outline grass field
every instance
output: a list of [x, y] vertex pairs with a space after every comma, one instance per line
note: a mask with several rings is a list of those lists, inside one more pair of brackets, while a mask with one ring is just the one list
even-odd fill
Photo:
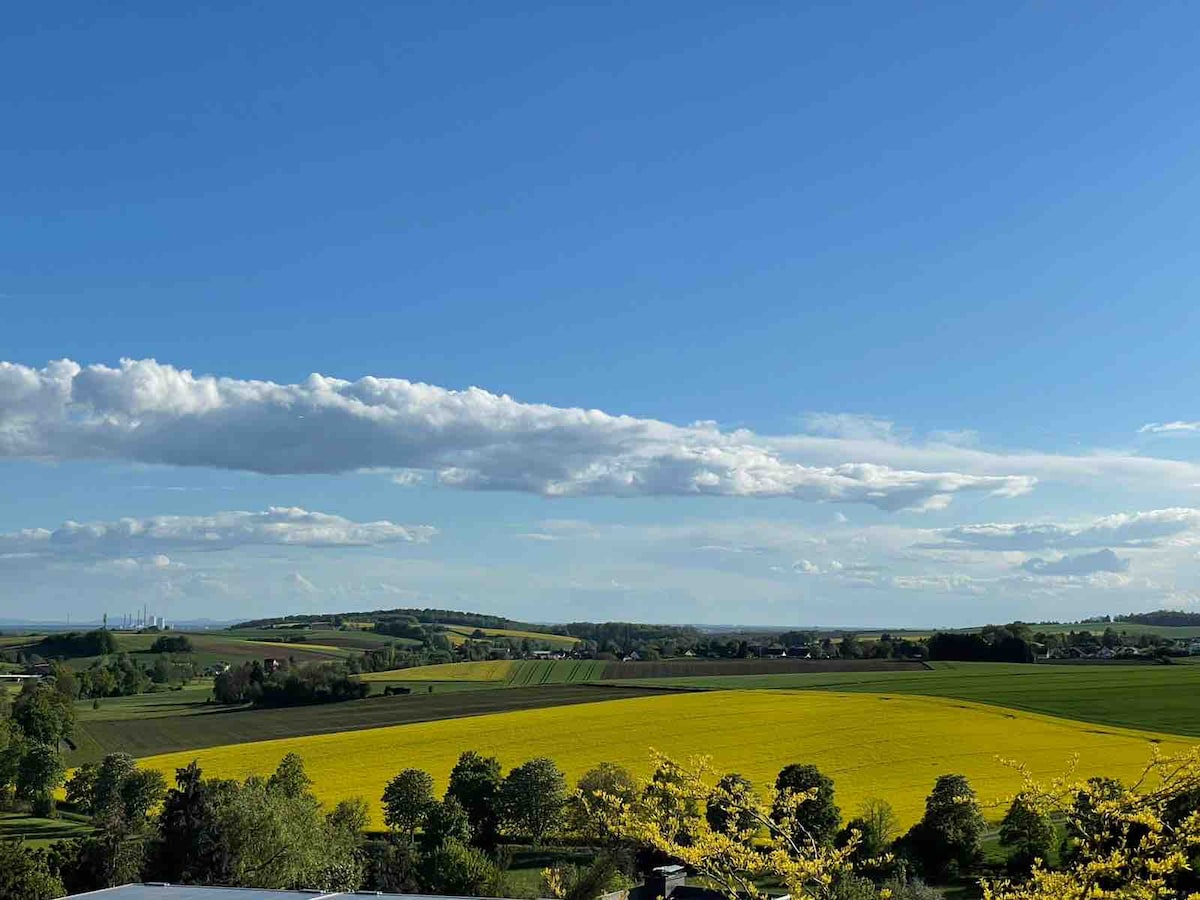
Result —
[[213, 679], [206, 678], [194, 681], [177, 691], [163, 691], [129, 696], [100, 699], [99, 708], [93, 708], [93, 700], [79, 700], [74, 703], [77, 722], [148, 718], [152, 717], [194, 715], [212, 707], [204, 702], [212, 695]]
[[63, 813], [57, 819], [46, 819], [15, 812], [0, 812], [0, 840], [18, 840], [33, 848], [45, 847], [58, 840], [66, 840], [85, 836], [93, 830], [84, 817]]
[[[651, 747], [682, 758], [703, 750], [721, 771], [737, 771], [766, 786], [785, 763], [810, 761], [834, 778], [842, 808], [852, 813], [868, 796], [886, 797], [906, 825], [921, 815], [924, 799], [938, 775], [955, 771], [967, 775], [983, 800], [997, 800], [1017, 787], [1019, 778], [996, 760], [997, 755], [1020, 760], [1042, 777], [1061, 773], [1073, 753], [1079, 753], [1081, 773], [1129, 778], [1145, 764], [1155, 741], [1168, 753], [1185, 747], [1183, 740], [1119, 729], [1100, 729], [1053, 718], [942, 699], [787, 691], [732, 691], [706, 694], [677, 694], [507, 713], [186, 752], [147, 759], [142, 763], [168, 773], [197, 757], [208, 774], [234, 778], [270, 771], [287, 751], [302, 754], [318, 795], [328, 802], [355, 795], [367, 798], [378, 818], [379, 797], [386, 782], [404, 765], [425, 768], [444, 789], [449, 769], [461, 751], [472, 748], [497, 756], [506, 768], [538, 755], [551, 755], [572, 780], [599, 761], [617, 762], [645, 775]], [[487, 697], [515, 693], [507, 690], [466, 696]]]
[[795, 673], [863, 672], [912, 672], [924, 670], [927, 666], [920, 662], [872, 659], [822, 660], [788, 659], [685, 659], [675, 658], [657, 661], [613, 662], [606, 663], [602, 677], [607, 679], [706, 676], [735, 676]]
[[78, 722], [74, 739], [76, 749], [65, 754], [69, 767], [100, 760], [106, 753], [121, 751], [140, 756], [222, 745], [367, 729], [516, 710], [585, 703], [659, 694], [662, 690], [637, 686], [610, 687], [560, 684], [501, 690], [459, 691], [436, 689], [432, 692], [281, 709], [226, 708], [201, 704], [179, 714], [155, 715], [143, 709], [143, 714], [116, 718], [94, 718]]
[[1101, 724], [1200, 736], [1200, 666], [1060, 666], [978, 663], [935, 663], [933, 669], [908, 673], [894, 672], [867, 672], [844, 674], [799, 674], [692, 677], [639, 680], [639, 684], [707, 689], [791, 689], [938, 696], [991, 704]]
[[364, 682], [398, 682], [415, 681], [432, 682], [445, 681], [449, 682], [462, 681], [506, 681], [515, 662], [504, 660], [441, 664], [370, 673], [360, 676]]

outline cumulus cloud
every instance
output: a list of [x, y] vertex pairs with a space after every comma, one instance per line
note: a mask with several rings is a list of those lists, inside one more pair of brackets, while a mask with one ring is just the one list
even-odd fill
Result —
[[143, 553], [149, 565], [161, 568], [171, 564], [163, 549], [222, 549], [250, 545], [287, 545], [314, 548], [376, 545], [427, 540], [437, 532], [431, 525], [401, 525], [387, 521], [355, 522], [342, 517], [290, 507], [273, 507], [261, 512], [230, 511], [208, 516], [159, 516], [87, 523], [67, 522], [56, 529], [30, 529], [0, 535], [0, 554], [101, 556], [137, 562]]
[[918, 546], [930, 549], [960, 549], [1033, 552], [1054, 549], [1064, 550], [1097, 547], [1153, 547], [1172, 539], [1178, 539], [1200, 532], [1200, 508], [1168, 508], [1143, 512], [1110, 515], [1079, 524], [1035, 523], [995, 523], [964, 525], [939, 531], [940, 541], [924, 543]]
[[718, 495], [867, 503], [886, 510], [940, 508], [963, 490], [1010, 497], [1030, 491], [1036, 479], [1031, 476], [900, 469], [868, 460], [815, 466], [795, 462], [779, 445], [748, 431], [723, 431], [711, 422], [684, 426], [593, 410], [524, 403], [477, 388], [458, 391], [399, 379], [373, 378], [346, 381], [314, 374], [298, 385], [202, 376], [151, 360], [125, 360], [116, 368], [61, 360], [41, 369], [0, 362], [0, 456], [51, 459], [101, 458], [183, 466], [201, 466], [275, 474], [330, 473], [369, 469], [433, 472], [441, 484], [463, 488], [520, 490], [551, 496]]
[[1129, 570], [1129, 560], [1118, 557], [1111, 549], [1104, 549], [1095, 552], [1063, 557], [1050, 561], [1040, 558], [1032, 558], [1023, 563], [1021, 568], [1035, 575], [1050, 576], [1086, 576], [1098, 573], [1121, 573]]

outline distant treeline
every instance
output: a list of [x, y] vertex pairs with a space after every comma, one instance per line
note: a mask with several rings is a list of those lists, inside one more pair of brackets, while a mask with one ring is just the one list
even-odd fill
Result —
[[45, 635], [37, 644], [29, 648], [29, 651], [45, 658], [69, 658], [99, 656], [114, 654], [120, 650], [114, 634], [104, 628], [86, 632], [68, 632]]
[[1200, 626], [1200, 613], [1187, 612], [1175, 610], [1159, 610], [1151, 612], [1128, 614], [1116, 617], [1115, 621], [1151, 626], [1172, 627]]
[[369, 686], [350, 676], [340, 665], [316, 663], [294, 668], [284, 666], [273, 672], [268, 672], [260, 661], [256, 660], [230, 669], [217, 676], [214, 681], [214, 695], [217, 701], [224, 704], [240, 704], [249, 702], [262, 707], [281, 707], [318, 704], [365, 698], [369, 692]]
[[396, 608], [367, 611], [306, 615], [296, 615], [252, 620], [234, 625], [234, 629], [252, 628], [302, 626], [317, 623], [329, 623], [339, 627], [347, 621], [377, 621], [410, 618], [422, 623], [439, 623], [487, 628], [537, 629], [538, 626], [495, 615], [433, 608]]

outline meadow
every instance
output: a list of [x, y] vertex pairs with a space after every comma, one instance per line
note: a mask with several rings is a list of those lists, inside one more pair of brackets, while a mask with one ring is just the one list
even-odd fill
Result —
[[1200, 705], [1195, 701], [1200, 688], [1200, 665], [1065, 665], [939, 662], [924, 670], [909, 672], [878, 672], [679, 677], [638, 680], [637, 684], [694, 689], [781, 689], [926, 695], [973, 701], [1100, 724], [1200, 736]]
[[[318, 796], [327, 802], [362, 795], [371, 805], [376, 825], [379, 821], [379, 798], [386, 783], [402, 767], [413, 766], [429, 770], [441, 791], [459, 752], [472, 748], [498, 757], [506, 769], [537, 755], [551, 755], [572, 781], [599, 761], [617, 762], [645, 776], [650, 768], [650, 747], [683, 759], [702, 750], [720, 771], [739, 771], [760, 786], [768, 786], [781, 766], [798, 761], [814, 763], [834, 779], [841, 807], [851, 815], [870, 796], [888, 799], [904, 825], [916, 821], [936, 776], [950, 772], [966, 774], [983, 801], [999, 800], [1019, 786], [1018, 774], [998, 762], [997, 756], [1020, 760], [1043, 778], [1062, 773], [1077, 752], [1081, 773], [1130, 778], [1142, 768], [1155, 744], [1166, 752], [1182, 750], [1189, 742], [1177, 737], [1113, 728], [1102, 729], [1051, 717], [940, 698], [803, 691], [725, 691], [714, 693], [685, 693], [528, 710], [212, 748], [150, 757], [141, 762], [171, 776], [175, 769], [197, 758], [208, 775], [239, 778], [270, 771], [288, 751], [302, 755]], [[988, 814], [997, 819], [1003, 810], [995, 805]], [[516, 690], [466, 696], [491, 697]]]

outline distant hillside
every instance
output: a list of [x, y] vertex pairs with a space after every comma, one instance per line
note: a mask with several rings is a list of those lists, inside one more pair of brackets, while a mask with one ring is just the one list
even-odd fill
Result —
[[431, 608], [396, 608], [365, 611], [313, 614], [300, 614], [253, 620], [230, 626], [234, 629], [296, 627], [320, 624], [339, 626], [345, 622], [366, 621], [375, 622], [399, 619], [414, 619], [421, 624], [438, 624], [466, 626], [476, 628], [506, 629], [545, 632], [563, 634], [564, 630], [558, 626], [547, 626], [515, 620], [502, 616], [455, 610]]

